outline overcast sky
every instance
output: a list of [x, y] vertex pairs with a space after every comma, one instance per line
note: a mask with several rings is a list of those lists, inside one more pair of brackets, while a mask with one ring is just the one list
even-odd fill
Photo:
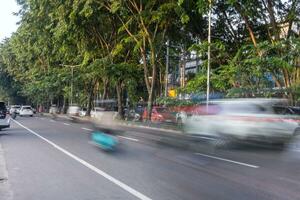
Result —
[[13, 15], [13, 12], [17, 12], [19, 9], [19, 8], [16, 3], [15, 0], [0, 0], [0, 41], [7, 37], [10, 37], [12, 32], [15, 32], [17, 29], [17, 25], [15, 24], [19, 21], [18, 17]]

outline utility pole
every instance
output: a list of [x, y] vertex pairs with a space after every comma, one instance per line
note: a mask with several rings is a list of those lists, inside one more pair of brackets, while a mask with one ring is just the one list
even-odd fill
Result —
[[166, 64], [165, 79], [165, 97], [169, 96], [168, 95], [168, 83], [169, 67], [169, 40], [168, 38], [166, 45], [167, 49], [166, 52], [167, 50], [166, 55]]
[[211, 9], [212, 5], [210, 4], [212, 4], [211, 0], [209, 0], [209, 5], [208, 22], [208, 53], [207, 51], [208, 56], [207, 73], [207, 96], [206, 100], [207, 110], [208, 108], [209, 101], [210, 85], [210, 76], [211, 54]]
[[81, 65], [66, 65], [62, 64], [59, 66], [70, 67], [71, 69], [71, 78], [72, 76], [71, 80], [71, 84], [70, 99], [70, 105], [73, 105], [73, 84], [74, 70], [75, 66], [76, 67]]
[[70, 97], [71, 95], [70, 100], [71, 103], [69, 104], [73, 105], [73, 83], [74, 71], [74, 67], [76, 66], [70, 66], [71, 68], [72, 79], [71, 80], [71, 94]]

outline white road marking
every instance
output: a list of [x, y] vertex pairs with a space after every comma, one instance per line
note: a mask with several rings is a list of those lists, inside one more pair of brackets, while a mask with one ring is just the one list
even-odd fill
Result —
[[291, 149], [291, 150], [296, 152], [300, 152], [300, 149]]
[[137, 142], [140, 140], [134, 138], [122, 136], [118, 136], [118, 137], [129, 140]]
[[73, 154], [69, 152], [63, 148], [51, 141], [42, 136], [30, 129], [18, 122], [14, 120], [13, 121], [28, 131], [32, 134], [38, 137], [52, 146], [56, 149], [60, 151], [70, 157], [83, 165], [91, 170], [105, 178], [111, 182], [115, 184], [131, 194], [139, 199], [144, 200], [151, 200], [151, 198], [150, 198], [145, 195], [141, 193], [129, 186], [115, 178], [111, 176], [105, 172], [97, 168], [91, 164]]
[[62, 123], [65, 125], [70, 126], [70, 124], [66, 123]]
[[93, 130], [88, 128], [82, 127], [81, 129], [89, 131], [93, 131]]
[[213, 156], [200, 153], [195, 153], [196, 155], [200, 155], [206, 157], [215, 159], [228, 162], [240, 165], [249, 167], [254, 168], [259, 168], [259, 166], [249, 164], [245, 163], [232, 160], [222, 158]]

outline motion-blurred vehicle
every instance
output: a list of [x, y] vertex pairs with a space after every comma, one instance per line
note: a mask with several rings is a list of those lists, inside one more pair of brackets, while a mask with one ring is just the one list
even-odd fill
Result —
[[9, 128], [10, 126], [10, 117], [7, 109], [4, 102], [0, 102], [0, 130], [4, 128]]
[[[155, 122], [170, 123], [177, 123], [176, 118], [176, 117], [168, 108], [164, 107], [157, 106], [153, 106], [151, 116], [151, 122]], [[145, 121], [147, 118], [148, 113], [147, 108], [145, 108], [143, 114], [143, 120]]]
[[296, 133], [299, 128], [299, 124], [296, 122], [291, 120], [285, 116], [276, 114], [273, 108], [274, 104], [283, 103], [282, 100], [270, 99], [236, 99], [232, 100], [227, 100], [211, 101], [209, 106], [203, 105], [201, 109], [202, 111], [187, 118], [184, 128], [185, 133], [213, 138], [218, 141], [246, 141], [263, 142], [282, 145], [290, 141]]
[[273, 105], [274, 111], [276, 114], [289, 115], [299, 115], [300, 117], [300, 107], [285, 106], [283, 105], [275, 105], [274, 107]]
[[51, 107], [49, 109], [49, 114], [58, 114], [59, 112], [59, 110], [57, 106], [55, 105], [51, 105]]
[[28, 105], [24, 105], [26, 106], [22, 106], [19, 112], [19, 115], [22, 116], [28, 116], [32, 117], [34, 113], [33, 112], [32, 107]]
[[11, 105], [9, 112], [10, 114], [14, 113], [19, 114], [21, 107], [20, 105]]

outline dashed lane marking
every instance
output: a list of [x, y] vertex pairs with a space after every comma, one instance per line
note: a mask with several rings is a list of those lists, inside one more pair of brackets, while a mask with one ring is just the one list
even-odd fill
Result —
[[259, 168], [259, 166], [254, 165], [245, 163], [232, 160], [219, 157], [209, 155], [200, 153], [195, 153], [195, 155], [198, 155], [214, 159], [223, 161], [232, 163], [248, 167], [255, 168]]
[[122, 136], [118, 136], [121, 138], [132, 141], [138, 142], [139, 140], [134, 138]]
[[81, 129], [89, 131], [93, 131], [93, 130], [88, 128], [82, 127]]

